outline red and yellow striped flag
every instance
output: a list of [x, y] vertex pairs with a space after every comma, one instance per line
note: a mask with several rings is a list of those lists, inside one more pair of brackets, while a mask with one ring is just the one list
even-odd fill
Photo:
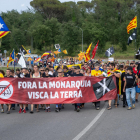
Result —
[[130, 22], [127, 27], [127, 32], [129, 35], [129, 31], [132, 30], [132, 29], [137, 27], [137, 16], [135, 16]]
[[90, 59], [90, 52], [92, 44], [93, 43], [91, 43], [88, 48], [85, 54], [85, 62], [88, 62]]

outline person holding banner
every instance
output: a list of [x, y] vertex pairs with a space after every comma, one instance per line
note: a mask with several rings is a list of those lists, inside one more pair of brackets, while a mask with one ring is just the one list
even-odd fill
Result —
[[[49, 69], [47, 68], [46, 67], [45, 72], [42, 76], [44, 78], [49, 78], [53, 76], [49, 75]], [[50, 105], [51, 104], [46, 104], [46, 112], [51, 112]]]
[[[95, 66], [95, 70], [92, 70], [91, 72], [91, 76], [99, 77], [104, 75], [102, 73], [99, 69], [100, 67], [100, 64], [99, 63], [95, 63], [94, 68]], [[100, 101], [96, 102], [93, 102], [93, 106], [94, 104], [97, 111], [98, 110], [100, 109]]]
[[[20, 74], [20, 78], [30, 78], [30, 74], [28, 74], [27, 68], [22, 68], [22, 73]], [[19, 104], [20, 108], [19, 113], [23, 113], [21, 112], [26, 113], [26, 109], [27, 105], [25, 104]]]
[[[3, 77], [8, 78], [12, 78], [14, 77], [10, 75], [10, 71], [12, 70], [8, 69], [6, 71], [6, 76]], [[7, 114], [10, 114], [11, 104], [7, 104]], [[2, 104], [3, 112], [1, 113], [4, 113], [4, 108]]]
[[[56, 104], [56, 107], [55, 112], [60, 112], [62, 105], [63, 104]], [[58, 69], [57, 73], [58, 71], [58, 76], [56, 77], [63, 77], [63, 69], [59, 68], [61, 69]]]
[[[121, 75], [119, 71], [115, 68], [115, 64], [114, 63], [110, 63], [110, 72], [109, 70], [110, 75], [108, 76], [115, 76], [116, 78], [117, 92], [118, 94], [119, 92], [119, 79]], [[112, 109], [111, 104], [112, 100], [109, 100], [108, 103], [108, 110]], [[115, 107], [117, 107], [117, 103], [118, 97], [117, 99], [118, 95], [115, 100]]]
[[[5, 72], [2, 70], [0, 70], [0, 78], [4, 78]], [[2, 103], [1, 106], [1, 113], [4, 113], [4, 107]]]
[[[33, 71], [32, 75], [29, 76], [32, 78], [41, 78], [41, 73], [39, 71], [39, 66], [35, 65], [34, 64]], [[34, 105], [32, 103], [31, 105], [31, 109], [30, 113], [33, 114], [34, 113], [33, 110]], [[35, 111], [40, 112], [39, 109], [39, 105], [37, 105], [37, 110]]]
[[5, 73], [4, 72], [3, 70], [0, 70], [0, 78], [4, 78]]
[[[74, 77], [78, 76], [82, 76], [84, 75], [80, 73], [80, 67], [79, 66], [75, 66], [75, 73], [74, 73], [70, 76]], [[84, 103], [80, 104], [82, 103], [75, 103], [75, 111], [80, 112], [80, 109], [81, 105], [84, 105]]]

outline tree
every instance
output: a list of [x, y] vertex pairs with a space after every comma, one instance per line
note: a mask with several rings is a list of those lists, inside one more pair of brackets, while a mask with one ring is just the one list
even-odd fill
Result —
[[41, 14], [43, 15], [45, 19], [52, 19], [50, 18], [54, 17], [61, 21], [61, 19], [63, 16], [66, 9], [64, 5], [63, 6], [59, 0], [34, 0], [30, 2], [30, 5]]
[[42, 49], [45, 45], [45, 52], [47, 50], [47, 46], [50, 46], [51, 44], [51, 29], [50, 28], [45, 26], [46, 25], [39, 25], [36, 27], [37, 28], [33, 30], [33, 33], [34, 41], [38, 47], [39, 50], [43, 50]]
[[54, 44], [56, 44], [56, 35], [57, 37], [60, 33], [60, 29], [59, 31], [60, 25], [60, 24], [56, 18], [51, 18], [49, 21], [49, 19], [45, 21], [45, 24], [47, 28], [48, 26], [51, 30], [51, 41], [54, 47]]
[[81, 49], [80, 50], [79, 45], [81, 42], [81, 32], [79, 28], [77, 27], [76, 26], [73, 22], [69, 22], [67, 23], [63, 23], [61, 27], [61, 31], [60, 38], [61, 38], [60, 42], [61, 42], [60, 44], [62, 48], [62, 49], [66, 49], [67, 50], [69, 55], [73, 55], [74, 57], [75, 53], [75, 52], [79, 52]]

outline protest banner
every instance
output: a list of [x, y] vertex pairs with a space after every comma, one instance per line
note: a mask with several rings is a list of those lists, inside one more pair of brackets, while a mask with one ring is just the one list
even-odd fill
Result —
[[13, 103], [34, 104], [54, 104], [75, 103], [79, 103], [94, 102], [106, 100], [111, 100], [116, 98], [117, 92], [116, 84], [116, 80], [115, 76], [111, 77], [104, 78], [104, 77], [100, 78], [96, 77], [88, 77], [83, 76], [79, 77], [67, 77], [47, 78], [1, 78], [0, 81], [0, 104], [5, 104], [9, 103], [9, 104]]

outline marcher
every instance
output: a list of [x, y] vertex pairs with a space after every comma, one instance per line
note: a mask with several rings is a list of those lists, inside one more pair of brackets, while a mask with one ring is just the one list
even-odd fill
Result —
[[[32, 75], [29, 76], [32, 78], [41, 78], [41, 73], [39, 71], [39, 66], [35, 65], [34, 66]], [[34, 105], [32, 103], [31, 105], [31, 109], [30, 113], [33, 114], [34, 113], [33, 110]], [[39, 105], [36, 105], [36, 111], [39, 112], [40, 112], [39, 109]]]
[[[123, 91], [126, 92], [126, 98], [128, 106], [128, 110], [131, 110], [133, 108], [134, 110], [135, 106], [135, 100], [136, 92], [135, 88], [136, 82], [136, 77], [137, 77], [133, 72], [133, 70], [131, 66], [127, 68], [127, 72], [128, 72], [125, 76], [125, 81]], [[131, 95], [132, 103], [131, 105], [130, 97]]]

